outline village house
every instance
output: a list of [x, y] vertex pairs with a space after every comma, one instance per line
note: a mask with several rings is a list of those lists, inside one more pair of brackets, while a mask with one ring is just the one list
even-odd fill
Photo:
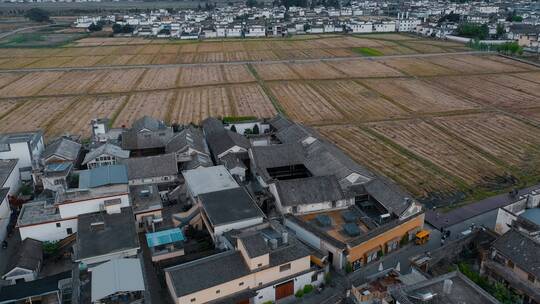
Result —
[[43, 135], [42, 131], [35, 131], [33, 132], [5, 133], [0, 135], [0, 159], [19, 159], [19, 166], [21, 171], [27, 170], [27, 177], [26, 179], [23, 174], [23, 180], [29, 180], [32, 168], [36, 168], [38, 165], [40, 157], [44, 149]]
[[182, 172], [185, 182], [185, 188], [187, 199], [193, 203], [191, 204], [196, 204], [198, 197], [203, 194], [229, 189], [238, 188], [238, 184], [227, 169], [221, 165], [220, 166], [206, 167], [200, 167], [196, 169], [184, 171]]
[[174, 153], [180, 170], [186, 170], [195, 169], [201, 166], [209, 167], [213, 165], [208, 147], [207, 147], [205, 139], [201, 129], [196, 128], [192, 126], [188, 126], [173, 137], [167, 143], [165, 147], [165, 153]]
[[140, 248], [132, 210], [128, 207], [122, 207], [118, 204], [110, 205], [105, 206], [105, 210], [81, 215], [77, 218], [78, 224], [77, 239], [74, 247], [75, 255], [75, 262], [80, 263], [83, 268], [91, 268], [101, 263], [120, 258], [127, 258], [136, 257]]
[[166, 143], [174, 136], [173, 127], [166, 126], [164, 122], [147, 116], [144, 116], [133, 123], [131, 129], [125, 129], [121, 135], [121, 146], [123, 150], [129, 150], [132, 157], [143, 156], [149, 156], [163, 154], [165, 150]]
[[0, 188], [0, 242], [4, 240], [6, 240], [5, 239], [7, 235], [7, 229], [10, 223], [11, 215], [11, 210], [8, 197], [9, 189], [10, 188]]
[[19, 167], [20, 159], [0, 159], [0, 188], [8, 188], [8, 196], [13, 196], [17, 194], [21, 186], [20, 165]]
[[43, 263], [43, 246], [42, 242], [27, 237], [22, 243], [20, 249], [16, 252], [16, 256], [12, 258], [10, 264], [8, 265], [6, 273], [2, 276], [2, 280], [9, 282], [12, 285], [22, 282], [29, 282], [37, 279]]
[[91, 149], [85, 156], [82, 165], [86, 165], [90, 169], [102, 166], [114, 165], [120, 160], [129, 158], [130, 151], [124, 150], [118, 146], [110, 143], [106, 143], [98, 147]]
[[151, 258], [152, 262], [158, 262], [179, 257], [185, 255], [184, 248], [184, 243], [185, 237], [180, 228], [176, 227], [174, 228], [148, 233], [146, 235], [146, 239], [148, 247], [150, 250]]
[[132, 158], [120, 160], [120, 163], [124, 164], [127, 168], [129, 185], [163, 184], [178, 183], [178, 168], [175, 154], [174, 153], [160, 155], [143, 157]]
[[250, 144], [247, 138], [233, 131], [225, 129], [223, 123], [219, 120], [215, 118], [208, 118], [202, 122], [204, 133], [211, 153], [215, 161], [218, 162], [221, 158], [230, 153], [238, 154], [247, 159], [247, 154]]
[[324, 269], [311, 262], [313, 251], [301, 243], [276, 223], [264, 223], [241, 230], [230, 231], [227, 237], [231, 250], [165, 269], [165, 280], [170, 294], [174, 303], [180, 304], [205, 303], [262, 303], [273, 302], [290, 296], [307, 285], [318, 286], [324, 279]]
[[158, 187], [154, 184], [147, 184], [145, 185], [134, 185], [129, 187], [130, 197], [132, 207], [138, 227], [138, 231], [155, 231], [160, 226], [163, 221], [162, 212], [163, 207], [162, 200]]
[[113, 303], [117, 302], [119, 298], [125, 299], [131, 303], [144, 303], [145, 287], [145, 282], [142, 267], [142, 262], [140, 258], [121, 258], [108, 261], [93, 268], [91, 272], [90, 293], [91, 303]]
[[82, 214], [97, 212], [118, 205], [122, 207], [130, 206], [127, 178], [123, 166], [114, 166], [109, 171], [105, 166], [86, 171], [82, 171], [79, 183], [80, 188], [57, 192], [52, 200], [45, 199], [38, 200], [24, 204], [20, 212], [17, 224], [22, 241], [28, 237], [45, 242], [45, 241], [54, 242], [65, 238], [77, 231], [77, 217]]
[[44, 166], [55, 163], [69, 163], [76, 164], [79, 160], [81, 149], [81, 144], [67, 137], [61, 137], [48, 144], [43, 152], [41, 159]]

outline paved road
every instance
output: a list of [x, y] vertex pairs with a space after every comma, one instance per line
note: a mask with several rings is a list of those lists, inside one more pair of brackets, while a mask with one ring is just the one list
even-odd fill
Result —
[[118, 69], [149, 68], [156, 67], [193, 67], [204, 66], [225, 65], [248, 64], [286, 63], [295, 63], [324, 62], [343, 61], [359, 59], [370, 60], [377, 60], [395, 58], [420, 58], [440, 56], [461, 55], [486, 54], [489, 52], [481, 51], [468, 51], [466, 52], [442, 53], [420, 54], [395, 55], [381, 56], [351, 57], [337, 57], [329, 58], [307, 59], [302, 59], [266, 60], [262, 61], [251, 60], [228, 62], [195, 63], [163, 64], [124, 65], [99, 66], [89, 67], [66, 67], [44, 68], [25, 68], [0, 70], [0, 73], [27, 72], [31, 72], [48, 71], [46, 72], [61, 71], [101, 70]]
[[42, 28], [49, 27], [56, 24], [46, 24], [48, 25], [43, 25], [27, 27], [16, 29], [8, 32], [2, 33], [0, 33], [0, 39], [10, 36], [14, 34], [28, 30], [30, 30]]

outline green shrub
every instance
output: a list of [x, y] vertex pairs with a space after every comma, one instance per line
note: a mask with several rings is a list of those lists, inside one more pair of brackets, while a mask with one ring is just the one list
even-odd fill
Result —
[[58, 252], [59, 248], [59, 244], [56, 242], [44, 242], [43, 245], [43, 252], [47, 255], [54, 255]]
[[346, 266], [345, 264], [345, 269], [346, 273], [351, 273], [353, 269], [352, 270], [352, 266], [350, 262], [347, 262]]
[[400, 242], [400, 246], [404, 246], [408, 244], [409, 242], [409, 238], [408, 234], [406, 234], [401, 238]]
[[381, 250], [380, 249], [377, 253], [378, 258], [380, 258], [384, 256], [384, 252]]
[[304, 295], [304, 293], [302, 289], [299, 289], [295, 294], [296, 297], [299, 298], [303, 297]]
[[303, 291], [304, 294], [308, 294], [312, 292], [314, 289], [313, 285], [309, 284], [308, 284], [304, 286]]
[[330, 273], [326, 273], [324, 279], [325, 284], [330, 284], [332, 279]]
[[275, 302], [271, 301], [267, 301], [265, 302], [261, 303], [263, 304], [272, 304]]
[[227, 124], [243, 122], [252, 121], [257, 120], [257, 118], [253, 116], [225, 116], [222, 121]]

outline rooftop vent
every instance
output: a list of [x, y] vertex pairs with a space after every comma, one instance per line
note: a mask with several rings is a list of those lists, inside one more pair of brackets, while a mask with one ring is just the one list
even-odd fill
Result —
[[331, 218], [327, 215], [317, 215], [316, 218], [316, 220], [319, 226], [324, 227], [330, 227], [332, 224]]
[[360, 235], [361, 232], [359, 228], [356, 224], [350, 223], [346, 223], [348, 224], [343, 225], [343, 229], [346, 234], [352, 237], [354, 237]]
[[350, 223], [356, 222], [358, 218], [353, 212], [349, 211], [345, 211], [341, 213], [342, 217], [345, 222]]
[[102, 221], [98, 221], [100, 222], [94, 222], [90, 224], [90, 230], [93, 231], [101, 231], [105, 229], [105, 223]]

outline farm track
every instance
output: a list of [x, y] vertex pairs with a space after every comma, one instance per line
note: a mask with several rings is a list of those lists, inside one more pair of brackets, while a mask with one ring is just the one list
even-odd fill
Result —
[[487, 52], [479, 51], [468, 51], [464, 52], [442, 53], [418, 54], [386, 55], [382, 56], [367, 56], [322, 58], [308, 59], [290, 59], [268, 60], [263, 60], [259, 61], [255, 60], [231, 61], [221, 61], [202, 63], [187, 63], [165, 64], [144, 64], [122, 65], [97, 66], [85, 67], [64, 67], [42, 68], [30, 68], [8, 69], [1, 69], [0, 73], [28, 72], [51, 71], [60, 71], [95, 70], [128, 69], [162, 67], [195, 67], [221, 65], [254, 64], [277, 63], [303, 63], [328, 62], [354, 60], [381, 60], [393, 58], [418, 58], [444, 56], [455, 55], [471, 55], [488, 54]]

